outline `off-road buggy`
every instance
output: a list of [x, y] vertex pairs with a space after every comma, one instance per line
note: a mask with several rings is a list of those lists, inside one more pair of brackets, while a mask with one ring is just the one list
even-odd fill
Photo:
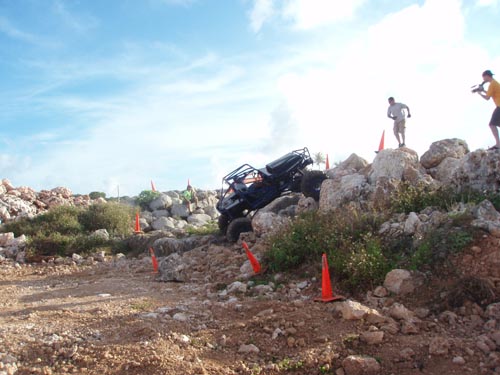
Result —
[[318, 200], [321, 184], [326, 177], [322, 171], [306, 170], [308, 166], [313, 164], [308, 148], [304, 148], [291, 152], [268, 164], [263, 168], [258, 169], [248, 164], [244, 164], [227, 175], [223, 177], [219, 200], [216, 207], [220, 213], [219, 222], [219, 228], [229, 241], [234, 242], [238, 240], [240, 233], [252, 231], [251, 220], [248, 216], [253, 212], [264, 207], [280, 196], [292, 192], [302, 192], [304, 195]]

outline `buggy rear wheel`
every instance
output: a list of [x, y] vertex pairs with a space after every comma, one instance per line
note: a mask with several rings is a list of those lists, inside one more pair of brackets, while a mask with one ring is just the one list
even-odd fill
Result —
[[315, 170], [311, 171], [306, 171], [302, 177], [301, 186], [301, 192], [307, 197], [311, 197], [317, 201], [319, 200], [321, 187], [322, 182], [327, 178], [325, 174], [322, 171]]
[[234, 242], [238, 241], [240, 234], [245, 232], [249, 232], [253, 231], [251, 223], [251, 219], [246, 217], [243, 217], [232, 220], [228, 225], [226, 233], [226, 237], [229, 242]]
[[225, 235], [228, 227], [229, 223], [230, 220], [228, 216], [224, 214], [221, 214], [218, 219], [218, 226], [221, 233], [221, 234]]

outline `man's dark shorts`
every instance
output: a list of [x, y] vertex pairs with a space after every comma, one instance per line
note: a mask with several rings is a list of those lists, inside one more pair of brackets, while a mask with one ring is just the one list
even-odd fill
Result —
[[490, 125], [497, 126], [499, 126], [500, 128], [500, 107], [496, 107], [496, 108], [493, 113], [492, 116], [490, 123]]

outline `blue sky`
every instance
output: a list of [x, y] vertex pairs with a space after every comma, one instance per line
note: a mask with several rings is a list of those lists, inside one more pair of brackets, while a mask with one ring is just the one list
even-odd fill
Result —
[[434, 140], [457, 137], [467, 141], [471, 149], [490, 147], [493, 139], [487, 126], [494, 104], [471, 94], [468, 87], [479, 82], [484, 69], [500, 72], [500, 0], [355, 0], [349, 1], [313, 0], [0, 0], [0, 173], [16, 186], [25, 185], [43, 189], [66, 185], [76, 193], [103, 191], [109, 194], [135, 195], [148, 188], [151, 178], [159, 190], [184, 189], [188, 177], [197, 188], [218, 188], [222, 176], [246, 161], [259, 167], [293, 149], [307, 146], [313, 152], [328, 153], [331, 161], [341, 161], [354, 152], [372, 161], [382, 131], [386, 129], [386, 147], [396, 147], [391, 121], [386, 117], [388, 95], [410, 106], [413, 112], [407, 128], [407, 145], [422, 154]]

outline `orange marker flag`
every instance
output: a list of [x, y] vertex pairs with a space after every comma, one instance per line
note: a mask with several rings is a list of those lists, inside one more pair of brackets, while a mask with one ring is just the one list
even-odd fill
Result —
[[330, 166], [328, 154], [326, 154], [325, 168], [326, 170], [330, 169]]
[[243, 240], [242, 245], [245, 250], [247, 256], [252, 266], [253, 270], [255, 274], [259, 273], [261, 270], [261, 265], [251, 252], [247, 244]]
[[134, 232], [137, 233], [141, 233], [141, 231], [139, 219], [139, 214], [137, 211], [135, 218], [135, 225]]
[[150, 254], [152, 259], [153, 273], [158, 273], [158, 262], [155, 255], [153, 248], [150, 247]]
[[379, 145], [378, 152], [384, 149], [384, 143], [385, 133], [385, 129], [382, 134], [382, 135]]
[[342, 296], [337, 296], [333, 295], [329, 271], [329, 268], [326, 254], [324, 253], [322, 256], [322, 295], [320, 298], [316, 298], [315, 301], [325, 302], [329, 302], [344, 299], [346, 298]]
[[151, 182], [151, 189], [154, 193], [156, 190], [156, 188], [154, 183], [152, 179]]

